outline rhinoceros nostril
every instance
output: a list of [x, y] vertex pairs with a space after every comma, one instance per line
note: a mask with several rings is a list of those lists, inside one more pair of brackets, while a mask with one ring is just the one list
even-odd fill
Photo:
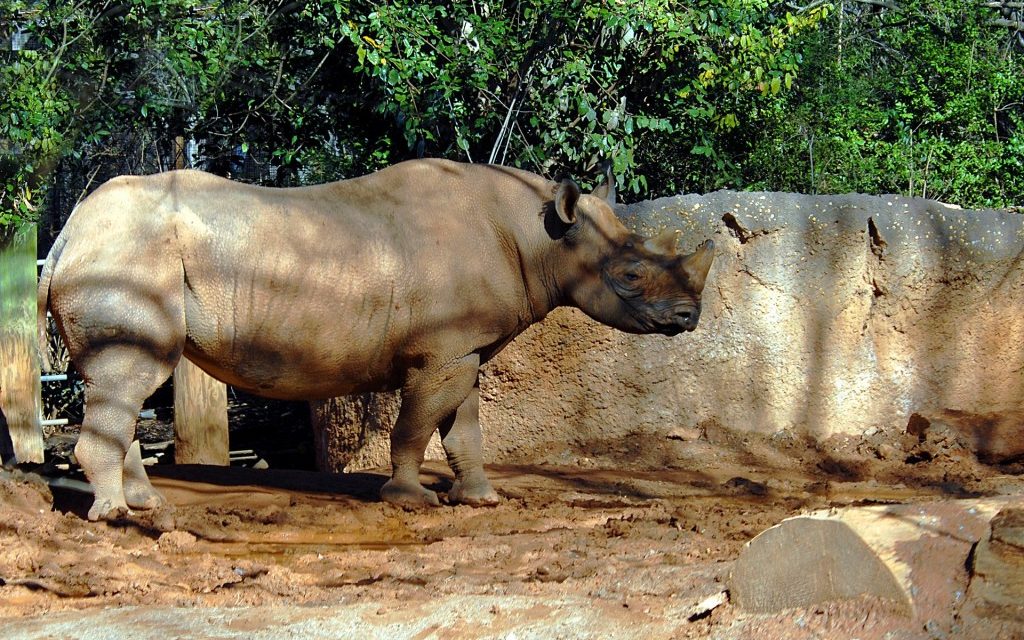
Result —
[[675, 319], [677, 323], [687, 331], [692, 331], [697, 325], [699, 314], [693, 311], [688, 310], [684, 311], [680, 311], [675, 314]]

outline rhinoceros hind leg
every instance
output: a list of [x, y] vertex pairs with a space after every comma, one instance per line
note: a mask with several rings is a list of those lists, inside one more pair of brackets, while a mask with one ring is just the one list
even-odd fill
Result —
[[165, 501], [152, 485], [144, 468], [142, 461], [139, 441], [135, 439], [130, 446], [124, 461], [124, 491], [127, 505], [133, 509], [154, 509], [164, 505]]
[[457, 478], [448, 493], [448, 502], [455, 504], [466, 504], [472, 506], [492, 506], [500, 503], [500, 498], [484, 475], [477, 478]]
[[161, 501], [146, 477], [137, 443], [132, 445], [137, 417], [144, 401], [170, 375], [174, 365], [172, 356], [159, 357], [151, 350], [132, 345], [118, 345], [88, 352], [77, 365], [86, 381], [86, 411], [75, 455], [94, 491], [94, 503], [88, 514], [90, 520], [116, 518], [130, 507], [149, 507]]
[[[123, 482], [123, 467], [128, 445], [132, 436], [131, 425], [124, 426], [125, 420], [122, 411], [113, 403], [89, 398], [81, 433], [75, 448], [75, 455], [93, 489], [94, 501], [88, 513], [88, 520], [113, 519], [122, 516], [128, 511]], [[121, 436], [120, 431], [125, 431], [126, 436]], [[103, 428], [97, 428], [96, 424], [102, 424]]]
[[474, 506], [496, 505], [500, 498], [494, 490], [485, 474], [482, 463], [482, 436], [479, 423], [479, 387], [477, 383], [452, 417], [442, 423], [440, 427], [440, 433], [449, 464], [455, 474], [455, 480], [448, 494], [448, 502], [455, 504], [466, 504]]
[[422, 486], [418, 480], [414, 483], [397, 481], [394, 477], [380, 489], [380, 496], [383, 501], [403, 507], [417, 507], [440, 506], [440, 502], [435, 492]]

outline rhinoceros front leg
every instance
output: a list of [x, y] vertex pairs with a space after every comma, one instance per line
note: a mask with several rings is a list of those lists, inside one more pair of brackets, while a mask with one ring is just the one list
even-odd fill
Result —
[[440, 433], [449, 464], [455, 474], [455, 481], [448, 494], [449, 501], [477, 506], [497, 504], [500, 499], [485, 475], [482, 463], [482, 435], [479, 422], [479, 387], [477, 383], [457, 410], [452, 419], [442, 424]]
[[380, 494], [384, 501], [405, 506], [436, 506], [440, 504], [436, 493], [422, 486], [419, 475], [426, 447], [431, 435], [444, 424], [452, 421], [457, 411], [474, 387], [479, 365], [479, 355], [473, 354], [450, 362], [409, 371], [402, 389], [402, 399], [398, 417], [391, 436], [392, 477], [382, 488]]

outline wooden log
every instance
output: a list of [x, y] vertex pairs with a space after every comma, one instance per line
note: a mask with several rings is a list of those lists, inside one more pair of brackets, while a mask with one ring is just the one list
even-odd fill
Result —
[[173, 381], [174, 397], [175, 462], [179, 464], [205, 464], [225, 466], [230, 464], [227, 412], [227, 396], [226, 385], [210, 376], [184, 357], [175, 368]]
[[758, 613], [769, 613], [788, 608], [806, 606], [835, 600], [855, 598], [862, 593], [892, 601], [907, 613], [910, 609], [909, 598], [900, 587], [895, 576], [847, 524], [831, 518], [802, 517], [788, 520], [759, 534], [745, 549], [733, 569], [730, 590], [733, 601], [746, 610]]
[[769, 613], [791, 608], [815, 606], [831, 601], [866, 595], [882, 598], [909, 617], [923, 622], [944, 620], [953, 625], [952, 614], [962, 601], [970, 580], [967, 561], [975, 544], [985, 536], [990, 521], [1001, 508], [1024, 504], [1022, 497], [1007, 497], [851, 508], [818, 512], [785, 520], [749, 541], [736, 561], [729, 579], [730, 599], [740, 607], [753, 612]]
[[34, 224], [0, 227], [0, 455], [4, 462], [44, 462], [44, 445], [40, 423], [41, 402], [40, 365], [38, 350], [36, 307], [37, 274], [36, 267], [36, 228]]

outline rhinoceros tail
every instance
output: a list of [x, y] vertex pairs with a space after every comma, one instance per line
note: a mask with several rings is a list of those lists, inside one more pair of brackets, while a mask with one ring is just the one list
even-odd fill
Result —
[[54, 269], [65, 246], [67, 241], [63, 231], [58, 236], [43, 265], [39, 280], [37, 292], [37, 310], [38, 346], [42, 372], [51, 372], [52, 366], [50, 357], [46, 315], [49, 304], [50, 283]]

